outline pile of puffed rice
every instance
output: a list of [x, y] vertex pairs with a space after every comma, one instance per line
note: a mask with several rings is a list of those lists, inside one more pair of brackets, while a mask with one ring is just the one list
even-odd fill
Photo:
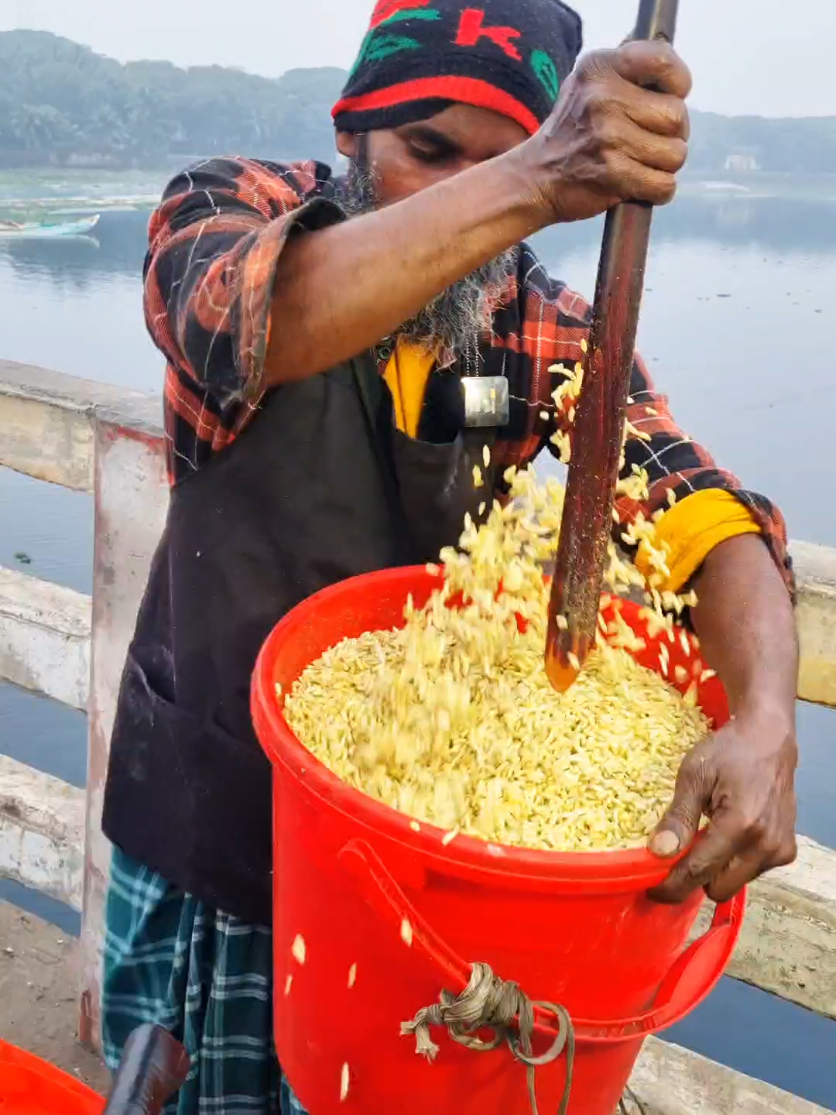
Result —
[[[459, 548], [442, 552], [443, 584], [422, 608], [407, 604], [405, 626], [401, 630], [371, 632], [333, 647], [309, 667], [282, 700], [287, 721], [302, 743], [344, 782], [413, 818], [413, 829], [425, 822], [446, 830], [448, 843], [461, 833], [504, 844], [555, 850], [613, 849], [643, 844], [671, 798], [677, 770], [685, 752], [707, 732], [709, 723], [696, 705], [696, 682], [703, 670], [695, 655], [692, 686], [684, 696], [658, 673], [639, 666], [629, 654], [644, 645], [618, 612], [618, 601], [599, 617], [599, 644], [576, 683], [563, 696], [552, 690], [544, 670], [548, 591], [541, 572], [556, 550], [564, 490], [555, 480], [541, 487], [530, 471], [508, 471], [508, 502], [495, 502], [485, 525], [478, 529], [467, 519]], [[612, 546], [606, 580], [616, 594], [641, 587], [650, 634], [662, 634], [660, 669], [667, 674], [665, 641], [684, 638], [673, 617], [694, 600], [658, 590], [666, 572], [664, 552], [653, 549], [653, 524], [638, 517], [623, 540], [633, 545], [642, 542], [652, 558], [649, 581]], [[638, 469], [619, 489], [636, 499], [646, 492], [647, 477]], [[454, 609], [447, 604], [461, 595], [466, 603]]]

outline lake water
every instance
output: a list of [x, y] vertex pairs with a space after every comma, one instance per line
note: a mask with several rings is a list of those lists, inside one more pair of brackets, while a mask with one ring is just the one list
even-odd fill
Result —
[[[707, 196], [693, 189], [657, 217], [639, 345], [683, 425], [751, 486], [776, 498], [786, 514], [792, 537], [836, 545], [834, 428], [836, 377], [833, 373], [836, 275], [836, 203], [827, 187], [804, 198]], [[146, 214], [105, 213], [95, 241], [0, 243], [0, 357], [155, 392], [161, 388], [162, 363], [145, 335], [141, 309], [141, 280]], [[708, 1003], [671, 1036], [714, 1058], [836, 1109], [836, 1026], [748, 987], [726, 980]], [[91, 499], [0, 470], [0, 564], [15, 567], [21, 553], [31, 560], [25, 571], [89, 592], [91, 577], [92, 514]], [[85, 776], [85, 719], [48, 702], [0, 685], [0, 749], [82, 786]], [[836, 716], [823, 710], [800, 705], [800, 828], [821, 842], [836, 846]], [[539, 250], [552, 271], [591, 296], [600, 234], [598, 224], [553, 230], [539, 238]], [[0, 893], [72, 928], [75, 918], [53, 905], [0, 882]]]

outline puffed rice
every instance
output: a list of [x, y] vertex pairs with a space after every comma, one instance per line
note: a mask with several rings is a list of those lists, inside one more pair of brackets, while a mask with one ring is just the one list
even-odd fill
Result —
[[[480, 837], [493, 843], [557, 850], [605, 849], [643, 844], [669, 803], [682, 756], [709, 728], [697, 704], [695, 682], [685, 698], [655, 672], [638, 665], [628, 652], [645, 646], [618, 612], [618, 601], [605, 596], [601, 606], [610, 607], [606, 629], [575, 684], [562, 696], [551, 688], [543, 666], [549, 592], [541, 570], [556, 548], [564, 493], [556, 480], [539, 487], [530, 471], [507, 471], [510, 497], [505, 506], [496, 501], [485, 525], [478, 528], [468, 516], [459, 547], [441, 552], [445, 580], [421, 609], [408, 601], [403, 629], [372, 632], [338, 644], [309, 666], [284, 700], [285, 718], [302, 742], [344, 782], [417, 820], [454, 833]], [[640, 515], [624, 529], [625, 541], [644, 548], [650, 570], [647, 580], [611, 546], [607, 579], [615, 594], [636, 587], [646, 588], [650, 603], [643, 611], [651, 635], [678, 636], [671, 610], [680, 600], [657, 589], [667, 575], [667, 553], [654, 545], [655, 525]], [[631, 499], [646, 493], [647, 473], [636, 471], [619, 485], [619, 494]], [[669, 669], [668, 647], [661, 643], [660, 664]], [[400, 934], [411, 945], [412, 927], [405, 920]], [[457, 596], [466, 601], [459, 609], [447, 606]]]

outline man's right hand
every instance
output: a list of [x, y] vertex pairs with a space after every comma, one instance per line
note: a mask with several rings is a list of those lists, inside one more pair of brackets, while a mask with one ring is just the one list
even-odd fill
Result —
[[629, 41], [618, 49], [590, 53], [582, 59], [566, 83], [552, 115], [536, 135], [520, 149], [550, 224], [593, 218], [621, 201], [635, 200], [664, 205], [673, 198], [676, 188], [675, 176], [686, 162], [689, 127], [686, 99], [692, 86], [690, 70], [667, 43]]

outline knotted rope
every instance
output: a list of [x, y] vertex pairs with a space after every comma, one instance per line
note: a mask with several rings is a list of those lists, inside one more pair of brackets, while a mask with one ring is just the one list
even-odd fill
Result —
[[[451, 1038], [459, 1044], [478, 1052], [486, 1052], [496, 1049], [505, 1041], [514, 1059], [526, 1066], [529, 1099], [533, 1115], [539, 1115], [536, 1098], [535, 1069], [555, 1061], [566, 1051], [566, 1084], [557, 1115], [566, 1115], [572, 1088], [575, 1051], [575, 1035], [571, 1019], [563, 1007], [530, 1000], [516, 982], [499, 979], [487, 964], [475, 963], [466, 989], [458, 998], [443, 990], [438, 1003], [419, 1010], [413, 1020], [402, 1024], [401, 1035], [415, 1035], [417, 1052], [433, 1061], [440, 1050], [430, 1036], [430, 1027], [446, 1027]], [[557, 1020], [558, 1032], [551, 1047], [541, 1056], [533, 1056], [532, 1041], [536, 1006], [553, 1013]], [[476, 1036], [480, 1029], [493, 1030], [494, 1038], [488, 1042]]]

